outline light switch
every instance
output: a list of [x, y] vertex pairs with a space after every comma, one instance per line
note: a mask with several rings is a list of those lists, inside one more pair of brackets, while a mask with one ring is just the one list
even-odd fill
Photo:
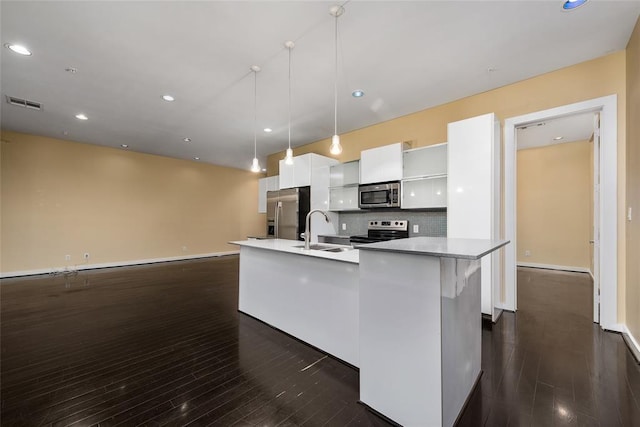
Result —
[[413, 233], [419, 233], [419, 226], [418, 224], [414, 224], [413, 227]]
[[632, 221], [632, 207], [628, 207], [628, 212], [627, 217], [628, 221]]
[[342, 230], [346, 230], [346, 223], [342, 223]]

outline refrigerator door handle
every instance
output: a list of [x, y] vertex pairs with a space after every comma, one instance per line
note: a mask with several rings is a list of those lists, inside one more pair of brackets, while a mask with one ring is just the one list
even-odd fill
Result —
[[281, 206], [281, 202], [279, 201], [276, 202], [275, 211], [275, 228], [274, 232], [275, 234], [275, 238], [279, 238], [279, 229], [278, 231], [279, 225], [279, 213]]

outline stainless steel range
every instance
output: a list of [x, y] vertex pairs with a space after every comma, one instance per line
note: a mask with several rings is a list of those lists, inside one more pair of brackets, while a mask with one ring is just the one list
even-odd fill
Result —
[[355, 244], [372, 243], [409, 237], [408, 220], [372, 220], [368, 222], [368, 235], [351, 236], [350, 241], [351, 244]]

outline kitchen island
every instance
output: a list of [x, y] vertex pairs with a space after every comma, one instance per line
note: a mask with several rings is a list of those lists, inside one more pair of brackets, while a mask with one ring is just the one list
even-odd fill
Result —
[[400, 424], [407, 426], [453, 426], [481, 373], [481, 258], [507, 244], [503, 241], [417, 237], [359, 246], [360, 274], [360, 399], [364, 404]]
[[508, 243], [504, 241], [418, 237], [357, 246], [355, 250], [336, 253], [302, 248], [302, 242], [278, 239], [231, 242], [240, 246], [239, 310], [294, 336], [360, 369], [360, 400], [374, 410], [404, 426], [452, 426], [480, 375], [481, 349], [480, 259]]
[[[342, 252], [331, 252], [320, 250], [305, 250], [301, 241], [278, 239], [252, 240], [230, 242], [240, 246], [239, 310], [318, 348], [354, 366], [359, 366], [359, 327], [358, 310], [359, 281], [358, 250], [349, 250]], [[329, 248], [341, 249], [341, 245], [323, 245]]]

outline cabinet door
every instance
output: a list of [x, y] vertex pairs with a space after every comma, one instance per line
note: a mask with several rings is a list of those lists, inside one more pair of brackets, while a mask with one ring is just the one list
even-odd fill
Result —
[[430, 146], [406, 151], [403, 154], [403, 179], [436, 175], [443, 175], [447, 173], [447, 143]]
[[268, 190], [268, 184], [269, 178], [263, 178], [258, 180], [258, 213], [266, 213], [266, 194]]
[[295, 187], [294, 182], [294, 169], [295, 163], [292, 165], [287, 165], [283, 160], [279, 160], [279, 189], [291, 188]]
[[329, 209], [333, 211], [358, 210], [358, 186], [351, 186], [349, 187], [334, 187], [330, 189], [329, 202]]
[[330, 187], [338, 187], [355, 184], [356, 186], [359, 182], [360, 173], [359, 160], [347, 162], [331, 166], [330, 173]]
[[312, 156], [309, 154], [294, 157], [293, 172], [294, 175], [293, 178], [294, 187], [310, 186], [311, 182]]
[[402, 150], [404, 145], [403, 143], [397, 143], [389, 145], [362, 151], [360, 162], [360, 184], [394, 181], [402, 179], [403, 167], [402, 169], [403, 154]]
[[280, 176], [276, 175], [267, 178], [267, 191], [274, 191], [279, 189], [279, 177]]
[[[498, 239], [500, 219], [500, 195], [499, 191], [500, 167], [500, 143], [499, 124], [494, 114], [492, 113], [448, 124], [448, 191], [447, 238], [458, 238]], [[493, 287], [501, 288], [500, 259], [499, 250], [482, 258], [481, 299], [482, 313], [494, 315]]]
[[401, 209], [407, 209], [430, 208], [443, 208], [447, 206], [447, 177], [439, 177], [437, 178], [427, 178], [403, 181]]

